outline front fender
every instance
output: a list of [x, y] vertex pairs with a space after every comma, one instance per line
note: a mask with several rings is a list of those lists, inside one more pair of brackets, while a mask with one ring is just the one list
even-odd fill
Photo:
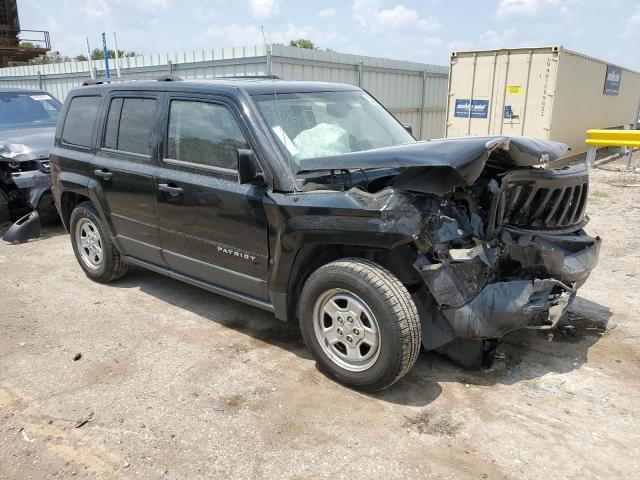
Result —
[[388, 250], [414, 242], [415, 238], [413, 230], [418, 229], [417, 224], [413, 228], [403, 228], [394, 220], [385, 214], [386, 210], [382, 201], [375, 201], [363, 206], [359, 198], [349, 192], [316, 192], [301, 194], [271, 194], [265, 200], [265, 211], [269, 227], [269, 239], [270, 255], [273, 268], [270, 274], [270, 285], [272, 290], [279, 292], [286, 292], [289, 275], [297, 254], [303, 247], [339, 245]]

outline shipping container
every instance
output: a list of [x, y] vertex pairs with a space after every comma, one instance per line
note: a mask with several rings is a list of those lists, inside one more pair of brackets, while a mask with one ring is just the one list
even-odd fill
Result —
[[559, 141], [568, 144], [573, 155], [585, 152], [585, 130], [592, 128], [620, 128], [637, 122], [640, 105], [640, 73], [556, 46], [549, 47], [505, 49], [486, 51], [455, 52], [451, 54], [447, 114], [445, 133], [447, 137], [488, 135], [522, 135]]

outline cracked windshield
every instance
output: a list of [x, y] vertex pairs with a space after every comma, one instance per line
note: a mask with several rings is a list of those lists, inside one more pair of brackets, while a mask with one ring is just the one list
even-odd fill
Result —
[[397, 145], [415, 142], [414, 138], [371, 96], [360, 91], [338, 91], [288, 94], [277, 94], [277, 103], [274, 95], [263, 95], [254, 97], [260, 111], [273, 133], [281, 150], [293, 162], [292, 169], [296, 171], [303, 170], [310, 159]]

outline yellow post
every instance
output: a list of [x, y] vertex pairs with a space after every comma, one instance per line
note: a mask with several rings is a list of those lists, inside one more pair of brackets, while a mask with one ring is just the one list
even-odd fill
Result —
[[640, 148], [640, 130], [603, 130], [591, 129], [586, 131], [587, 137], [585, 141], [586, 145], [607, 146], [616, 146], [623, 147]]
[[[589, 147], [587, 154], [587, 163], [590, 167], [594, 167], [596, 152], [596, 148], [604, 146], [609, 146], [635, 148], [640, 148], [640, 130], [607, 130], [591, 129], [586, 131], [587, 138], [585, 142]], [[630, 160], [629, 165], [630, 168]]]

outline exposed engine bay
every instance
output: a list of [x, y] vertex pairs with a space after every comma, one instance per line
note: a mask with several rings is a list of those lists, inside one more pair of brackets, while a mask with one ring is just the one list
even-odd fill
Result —
[[550, 329], [555, 326], [598, 261], [600, 239], [586, 235], [584, 228], [588, 221], [585, 212], [588, 190], [588, 172], [583, 165], [554, 169], [545, 168], [545, 164], [566, 154], [566, 146], [558, 143], [519, 137], [468, 137], [412, 144], [318, 159], [318, 164], [301, 171], [304, 191], [341, 190], [363, 209], [380, 211], [380, 229], [387, 233], [399, 233], [411, 237], [416, 254], [413, 268], [419, 273], [429, 294], [423, 297], [419, 308], [423, 325], [423, 345], [428, 350], [439, 350], [467, 368], [478, 368], [489, 363], [498, 338], [513, 330], [523, 328]]

